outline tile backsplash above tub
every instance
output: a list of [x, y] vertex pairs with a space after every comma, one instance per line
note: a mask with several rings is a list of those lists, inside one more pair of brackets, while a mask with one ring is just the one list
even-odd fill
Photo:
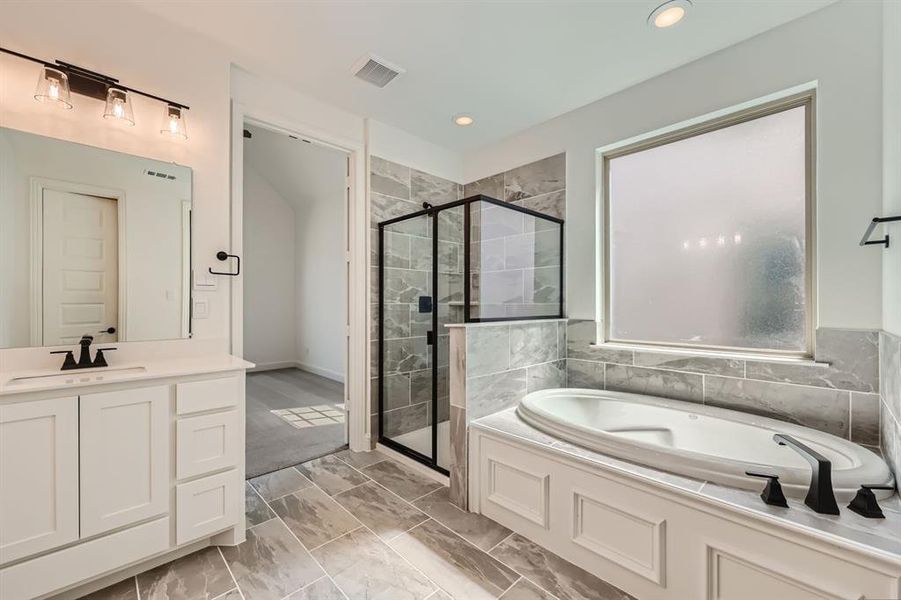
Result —
[[597, 329], [595, 321], [573, 321], [568, 325], [567, 374], [568, 386], [604, 389], [641, 393], [714, 405], [774, 418], [824, 431], [870, 446], [880, 446], [880, 331], [818, 328], [816, 336], [816, 361], [829, 364], [792, 363], [724, 357], [695, 355], [684, 353], [593, 345]]

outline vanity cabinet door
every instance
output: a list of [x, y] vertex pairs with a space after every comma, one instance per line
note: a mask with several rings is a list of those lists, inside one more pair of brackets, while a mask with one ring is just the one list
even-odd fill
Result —
[[76, 396], [56, 399], [0, 405], [0, 564], [53, 548], [77, 540], [79, 535], [78, 508], [78, 400]]
[[167, 513], [169, 506], [168, 482], [169, 478], [170, 444], [169, 410], [171, 386], [150, 387], [84, 395], [80, 397], [81, 536], [86, 537]]

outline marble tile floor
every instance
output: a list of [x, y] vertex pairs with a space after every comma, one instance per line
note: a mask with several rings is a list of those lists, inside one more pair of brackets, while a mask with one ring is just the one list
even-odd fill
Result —
[[344, 403], [342, 384], [320, 376], [294, 368], [288, 368], [250, 373], [247, 375], [246, 394], [246, 471], [248, 478], [271, 472], [335, 452], [345, 445], [346, 425], [336, 420], [330, 423], [317, 421], [314, 427], [298, 427], [296, 423], [289, 423], [286, 417], [292, 412], [321, 407], [323, 412], [329, 412], [329, 418], [336, 412], [326, 411], [326, 407], [334, 407]]
[[249, 480], [246, 485], [247, 541], [236, 547], [210, 547], [121, 582], [85, 597], [90, 600], [484, 600], [635, 600], [631, 596], [483, 516], [463, 511], [449, 502], [447, 488], [379, 452], [355, 453], [348, 450]]

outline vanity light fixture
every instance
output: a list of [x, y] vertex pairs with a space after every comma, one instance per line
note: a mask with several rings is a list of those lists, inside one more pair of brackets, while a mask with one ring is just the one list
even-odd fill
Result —
[[135, 125], [132, 97], [136, 94], [161, 102], [165, 105], [161, 133], [182, 139], [187, 139], [186, 128], [186, 112], [189, 106], [123, 85], [118, 79], [58, 60], [53, 63], [1, 47], [0, 52], [40, 64], [41, 71], [34, 97], [36, 101], [69, 109], [73, 108], [70, 96], [71, 92], [105, 101], [104, 118], [129, 125]]
[[184, 119], [184, 115], [181, 107], [171, 105], [167, 105], [164, 110], [162, 125], [160, 131], [161, 133], [184, 139], [187, 138], [186, 128]]
[[67, 109], [72, 109], [68, 76], [64, 72], [52, 67], [45, 66], [41, 71], [38, 81], [34, 96], [35, 100], [44, 103], [52, 104], [60, 108]]
[[458, 114], [453, 117], [453, 122], [457, 125], [463, 127], [469, 126], [474, 123], [474, 119], [472, 116], [465, 114]]
[[648, 24], [658, 28], [668, 28], [673, 26], [682, 21], [688, 11], [692, 6], [691, 0], [668, 0], [653, 10], [647, 20]]
[[111, 87], [107, 89], [106, 104], [103, 117], [107, 119], [113, 119], [131, 126], [135, 124], [132, 106], [129, 96], [128, 91], [117, 88]]

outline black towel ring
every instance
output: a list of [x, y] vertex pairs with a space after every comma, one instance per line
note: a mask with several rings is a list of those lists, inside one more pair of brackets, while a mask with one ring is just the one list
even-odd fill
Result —
[[241, 260], [239, 256], [227, 253], [223, 251], [218, 251], [215, 257], [220, 261], [225, 261], [229, 258], [236, 258], [236, 270], [234, 273], [228, 272], [223, 272], [213, 271], [212, 268], [209, 268], [209, 272], [215, 275], [232, 276], [232, 277], [240, 275]]

